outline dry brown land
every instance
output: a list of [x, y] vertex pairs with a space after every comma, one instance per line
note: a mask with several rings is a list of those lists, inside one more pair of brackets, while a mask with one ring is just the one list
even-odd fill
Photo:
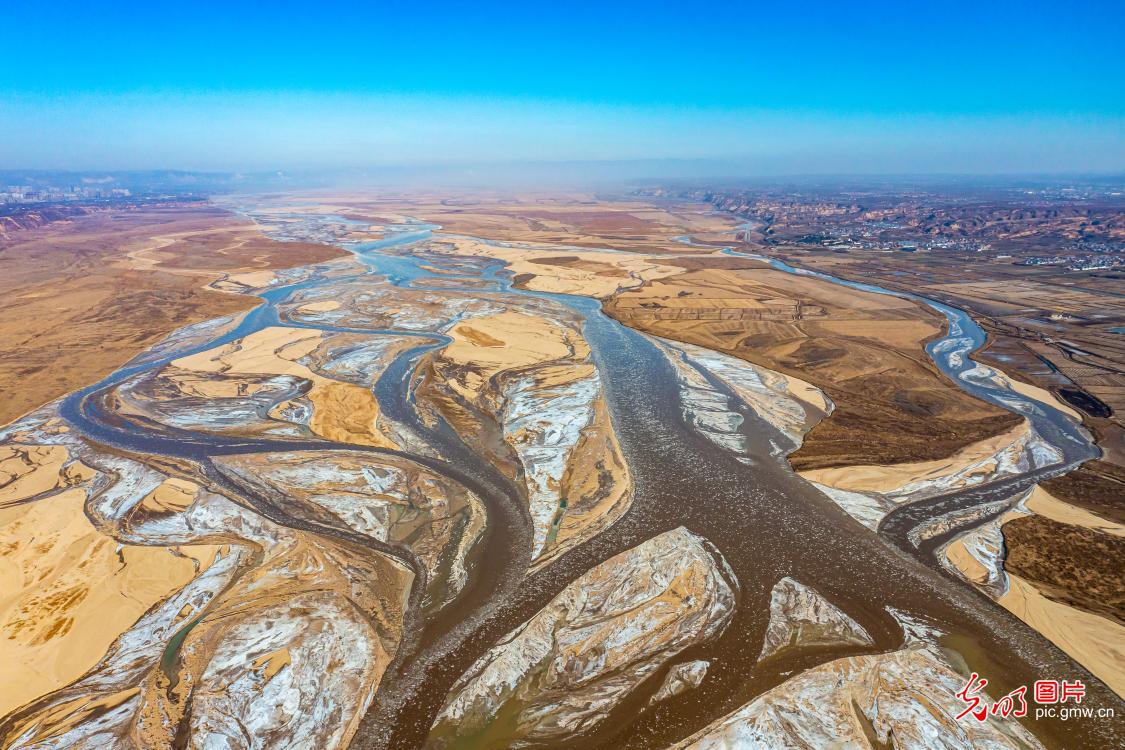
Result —
[[[868, 281], [929, 296], [968, 310], [989, 334], [989, 342], [979, 358], [1016, 378], [1064, 396], [1068, 393], [1091, 393], [1112, 410], [1108, 417], [1084, 412], [1082, 421], [1094, 434], [1103, 454], [1102, 460], [1050, 482], [1048, 487], [1055, 496], [1115, 520], [1125, 516], [1125, 376], [1125, 335], [1111, 332], [1125, 323], [1125, 296], [1100, 284], [1098, 274], [1066, 272], [1055, 267], [1014, 266], [1008, 261], [942, 258], [933, 253], [881, 253], [858, 251], [842, 254], [781, 248], [778, 253], [794, 264], [815, 268], [841, 277]], [[1036, 537], [1045, 555], [1051, 545], [1047, 536]]]
[[[1003, 525], [1010, 589], [1000, 602], [1121, 692], [1120, 682], [1123, 547], [1120, 536], [1105, 530], [1125, 519], [1125, 337], [1125, 299], [1121, 269], [1079, 271], [1067, 260], [1046, 265], [1026, 265], [1033, 257], [1083, 254], [1083, 245], [1072, 240], [1089, 235], [1103, 243], [1097, 252], [1106, 252], [1125, 230], [1120, 206], [997, 207], [970, 202], [946, 206], [926, 200], [907, 200], [887, 211], [863, 211], [857, 203], [879, 202], [875, 196], [856, 197], [857, 205], [819, 201], [806, 195], [757, 202], [743, 197], [720, 201], [721, 206], [756, 220], [755, 231], [740, 235], [752, 251], [778, 256], [793, 264], [934, 298], [969, 311], [989, 334], [987, 345], [977, 358], [1000, 369], [1013, 378], [1047, 390], [1083, 411], [1082, 420], [1094, 434], [1104, 456], [1066, 475], [1044, 482], [1036, 497], [1053, 495], [1051, 514], [1020, 517]], [[900, 241], [915, 243], [915, 253], [895, 250]]]
[[847, 465], [943, 459], [966, 445], [1011, 429], [1020, 418], [967, 396], [941, 375], [924, 353], [923, 343], [942, 332], [943, 319], [922, 306], [897, 298], [858, 292], [815, 279], [801, 278], [763, 267], [760, 263], [730, 258], [696, 258], [682, 264], [689, 269], [680, 275], [650, 282], [638, 290], [621, 292], [607, 306], [607, 312], [629, 325], [654, 334], [719, 350], [808, 381], [826, 391], [836, 404], [836, 412], [807, 435], [804, 446], [789, 459], [798, 470]]
[[519, 194], [493, 194], [478, 191], [471, 193], [390, 193], [374, 197], [369, 194], [333, 195], [330, 200], [335, 211], [349, 218], [382, 223], [387, 216], [408, 216], [440, 224], [444, 233], [468, 235], [509, 242], [553, 244], [558, 255], [558, 245], [586, 248], [608, 248], [638, 252], [687, 254], [706, 251], [677, 242], [675, 238], [689, 234], [698, 242], [728, 243], [737, 221], [731, 217], [716, 213], [708, 205], [695, 202], [676, 203], [658, 207], [648, 202], [606, 199], [583, 193]]
[[1072, 272], [1053, 266], [1017, 266], [1007, 258], [943, 256], [935, 252], [903, 253], [855, 249], [840, 253], [783, 245], [766, 251], [792, 263], [845, 278], [876, 283], [886, 287], [918, 293], [968, 310], [991, 336], [982, 358], [1010, 375], [1065, 396], [1066, 389], [1083, 391], [1098, 398], [1113, 412], [1105, 417], [1085, 408], [1087, 425], [1095, 430], [1109, 461], [1125, 466], [1125, 335], [1112, 331], [1125, 325], [1125, 297], [1094, 272]]
[[[615, 200], [587, 195], [414, 195], [332, 195], [330, 201], [337, 213], [378, 223], [387, 215], [410, 216], [442, 225], [441, 234], [462, 234], [522, 245], [525, 251], [477, 249], [513, 264], [517, 284], [557, 291], [582, 291], [552, 286], [554, 274], [565, 280], [579, 274], [589, 288], [624, 289], [607, 301], [606, 310], [626, 324], [645, 331], [723, 351], [810, 382], [826, 390], [836, 403], [836, 412], [816, 428], [792, 459], [797, 469], [943, 459], [968, 445], [1011, 429], [1020, 418], [965, 395], [935, 369], [922, 348], [926, 340], [941, 333], [944, 320], [924, 306], [881, 295], [860, 294], [829, 283], [797, 278], [744, 259], [714, 256], [711, 248], [687, 245], [676, 240], [688, 234], [696, 244], [730, 245], [738, 221], [699, 202]], [[580, 248], [624, 250], [630, 254], [590, 256]], [[640, 258], [657, 269], [648, 273], [625, 267]], [[558, 245], [574, 247], [576, 253], [559, 253]], [[664, 268], [683, 268], [669, 278]]]
[[12, 234], [0, 242], [0, 393], [0, 425], [55, 398], [101, 378], [159, 339], [181, 326], [254, 307], [254, 298], [205, 289], [206, 285], [232, 272], [300, 266], [340, 256], [343, 252], [327, 246], [276, 242], [260, 236], [252, 225], [212, 206], [185, 204], [103, 212]]
[[1125, 523], [1125, 469], [1103, 461], [1091, 461], [1065, 476], [1048, 480], [1042, 483], [1042, 487], [1060, 500], [1085, 509], [1099, 516], [1117, 523]]
[[1005, 569], [1032, 583], [1048, 598], [1125, 624], [1125, 589], [1121, 582], [1121, 571], [1125, 569], [1125, 538], [1059, 522], [1039, 515], [1031, 515], [1009, 521], [1001, 527], [1008, 553], [1004, 563]]
[[981, 186], [900, 191], [886, 186], [846, 187], [819, 186], [648, 192], [659, 200], [706, 199], [718, 208], [753, 220], [754, 228], [738, 236], [756, 251], [781, 257], [792, 263], [845, 277], [924, 294], [970, 311], [991, 336], [983, 358], [1014, 377], [1051, 390], [1087, 415], [1086, 423], [1095, 433], [1108, 461], [1125, 467], [1125, 333], [1124, 268], [1080, 269], [1084, 264], [1120, 259], [1120, 244], [1125, 235], [1125, 211], [1119, 195], [1096, 190], [1084, 197], [1027, 193]]
[[[67, 606], [42, 608], [44, 628], [65, 650], [59, 658], [42, 658], [49, 650], [19, 652], [25, 661], [49, 668], [40, 681], [6, 697], [11, 707], [75, 678], [151, 604], [195, 581], [219, 541], [247, 557], [242, 571], [202, 612], [186, 605], [174, 622], [193, 622], [171, 667], [156, 664], [135, 692], [99, 695], [83, 715], [59, 693], [19, 717], [18, 732], [60, 733], [142, 692], [145, 709], [121, 726], [148, 744], [172, 745], [172, 728], [192, 726], [199, 735], [248, 707], [270, 715], [278, 733], [258, 736], [292, 739], [297, 718], [313, 724], [339, 723], [350, 698], [365, 709], [400, 644], [413, 575], [384, 552], [319, 533], [332, 527], [406, 543], [438, 582], [466, 560], [475, 531], [456, 542], [457, 522], [479, 529], [484, 515], [464, 492], [420, 497], [415, 489], [444, 483], [420, 469], [401, 470], [401, 483], [377, 498], [367, 497], [369, 454], [314, 455], [264, 453], [214, 459], [214, 465], [278, 492], [290, 522], [313, 518], [324, 522], [287, 529], [255, 518], [250, 505], [268, 513], [274, 496], [243, 482], [245, 504], [234, 505], [187, 478], [168, 478], [135, 506], [119, 502], [123, 514], [93, 528], [87, 486], [6, 510], [24, 524], [12, 538], [42, 543], [36, 535], [64, 518], [58, 537], [94, 561], [98, 587], [74, 579], [75, 559], [45, 558], [25, 543], [16, 592], [35, 592], [43, 575]], [[810, 437], [797, 466], [886, 463], [948, 457], [963, 445], [1006, 430], [1017, 418], [970, 399], [933, 368], [921, 345], [942, 331], [943, 320], [921, 305], [780, 273], [753, 262], [711, 255], [675, 242], [676, 235], [726, 226], [706, 211], [665, 212], [635, 204], [566, 200], [474, 205], [470, 219], [444, 205], [350, 207], [376, 224], [394, 221], [394, 213], [488, 229], [477, 234], [537, 246], [467, 252], [474, 241], [445, 235], [431, 244], [507, 261], [522, 283], [612, 298], [613, 311], [632, 325], [733, 353], [821, 384], [837, 402], [837, 413]], [[178, 215], [71, 237], [58, 226], [44, 242], [94, 242], [98, 250], [46, 281], [41, 297], [64, 312], [54, 323], [64, 344], [80, 330], [88, 348], [96, 336], [110, 337], [119, 358], [99, 354], [107, 370], [169, 327], [250, 305], [253, 298], [219, 294], [202, 286], [229, 273], [268, 280], [271, 266], [313, 261], [326, 247], [275, 244], [219, 213], [210, 217]], [[535, 372], [535, 388], [547, 392], [539, 419], [551, 424], [550, 396], [595, 373], [576, 325], [513, 309], [488, 311], [448, 327], [452, 342], [419, 368], [426, 380], [415, 391], [423, 416], [440, 413], [488, 460], [522, 482], [517, 445], [534, 445], [537, 428], [500, 414], [506, 386]], [[309, 429], [331, 441], [411, 448], [394, 430], [381, 430], [379, 406], [367, 385], [334, 380], [323, 373], [338, 347], [326, 331], [269, 327], [235, 343], [178, 359], [162, 370], [160, 381], [116, 396], [119, 417], [145, 416], [144, 406], [190, 393], [202, 400], [245, 396], [272, 374], [308, 382]], [[597, 401], [565, 474], [543, 481], [565, 501], [553, 507], [542, 560], [602, 530], [628, 506], [630, 483], [604, 402]], [[376, 284], [366, 276], [286, 305], [296, 317], [341, 310], [369, 323], [409, 318], [408, 310], [442, 310], [432, 291], [402, 289], [368, 298]], [[21, 476], [19, 503], [64, 480], [65, 448], [33, 449], [34, 456], [13, 451], [8, 462]], [[115, 544], [144, 526], [146, 518], [183, 519], [190, 533], [177, 549], [155, 531], [140, 548]], [[1095, 591], [1110, 591], [1119, 560], [1114, 558], [1082, 579]], [[117, 310], [112, 295], [129, 290], [157, 324]], [[1052, 564], [1073, 565], [1065, 558], [1025, 564], [1021, 574], [1049, 584]], [[189, 556], [160, 578], [146, 575], [172, 551]], [[69, 361], [59, 366], [85, 383], [100, 373]], [[65, 311], [66, 294], [79, 295], [91, 320]], [[262, 697], [282, 694], [297, 672], [301, 685], [274, 707]], [[338, 735], [346, 745], [363, 715], [358, 709]], [[499, 434], [507, 464], [482, 451]], [[537, 243], [554, 234], [571, 238], [574, 249]], [[34, 302], [41, 287], [29, 282], [15, 290]], [[1089, 552], [1103, 543], [1068, 531]], [[745, 590], [750, 606], [761, 601], [762, 587]], [[757, 562], [737, 574], [750, 586]], [[607, 246], [644, 252], [612, 253], [589, 249]], [[671, 598], [694, 588], [678, 579]], [[838, 529], [829, 524], [824, 538], [838, 542]], [[330, 747], [332, 742], [303, 739], [294, 743]], [[300, 261], [279, 256], [288, 251], [309, 254]], [[104, 298], [87, 276], [111, 288]], [[124, 663], [109, 661], [101, 674], [111, 674]], [[369, 508], [363, 526], [350, 513]], [[306, 702], [286, 717], [294, 696]], [[39, 623], [17, 612], [12, 621]], [[448, 260], [435, 247], [433, 263]], [[477, 575], [495, 576], [500, 564]]]

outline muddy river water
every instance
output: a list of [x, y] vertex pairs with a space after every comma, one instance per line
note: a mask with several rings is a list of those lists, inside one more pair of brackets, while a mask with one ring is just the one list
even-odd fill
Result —
[[[612, 421], [635, 482], [635, 496], [629, 512], [607, 530], [528, 576], [531, 526], [521, 492], [447, 426], [425, 426], [414, 412], [412, 374], [419, 357], [449, 341], [442, 333], [316, 326], [322, 330], [414, 336], [419, 344], [401, 354], [373, 386], [383, 412], [416, 428], [437, 457], [410, 457], [467, 486], [482, 498], [488, 511], [487, 531], [479, 543], [470, 580], [454, 603], [432, 614], [412, 613], [403, 644], [353, 742], [353, 747], [420, 747], [452, 684], [491, 644], [536, 613], [568, 584], [598, 563], [680, 525], [714, 543], [730, 565], [742, 589], [734, 619], [717, 640], [695, 647], [684, 655], [712, 662], [706, 680], [694, 691], [647, 708], [648, 698], [660, 680], [645, 682], [582, 747], [659, 747], [683, 738], [803, 669], [835, 657], [893, 650], [902, 646], [905, 634], [888, 607], [921, 619], [956, 637], [964, 657], [1002, 691], [1043, 678], [1084, 680], [1089, 687], [1085, 705], [1113, 707], [1125, 718], [1125, 703], [1054, 646], [985, 596], [936, 569], [925, 550], [913, 549], [906, 536], [918, 523], [949, 510], [1008, 498], [1039, 477], [1025, 476], [928, 500], [889, 514], [878, 534], [860, 525], [791, 469], [771, 448], [779, 433], [728, 392], [753, 458], [748, 464], [721, 450], [685, 422], [677, 375], [656, 342], [604, 315], [595, 299], [517, 290], [499, 264], [486, 264], [462, 277], [466, 296], [487, 288], [509, 295], [551, 299], [579, 314], [601, 376]], [[103, 398], [117, 384], [183, 356], [235, 340], [268, 326], [300, 326], [279, 313], [278, 304], [306, 288], [347, 281], [347, 277], [316, 277], [260, 293], [263, 303], [227, 332], [207, 342], [132, 364], [65, 399], [59, 412], [84, 436], [127, 452], [192, 460], [207, 470], [210, 457], [224, 454], [340, 448], [328, 441], [226, 437], [171, 428], [155, 431], [114, 418]], [[1068, 466], [1097, 454], [1088, 437], [1069, 417], [987, 379], [969, 355], [983, 343], [983, 332], [964, 312], [924, 299], [948, 317], [950, 333], [927, 347], [936, 364], [962, 389], [1027, 416], [1046, 441], [1062, 451]], [[870, 632], [876, 646], [831, 647], [759, 664], [772, 586], [786, 575], [815, 588]], [[412, 243], [425, 243], [437, 227], [412, 223], [377, 242], [344, 244], [363, 264], [373, 282], [424, 290], [435, 274], [408, 252]], [[1123, 740], [1120, 721], [1029, 724], [1049, 747], [1113, 747]], [[247, 487], [229, 486], [272, 520], [374, 547], [371, 540], [323, 519], [291, 514], [282, 499], [255, 497]], [[348, 221], [339, 217], [293, 213], [289, 219], [311, 224]], [[829, 278], [868, 291], [902, 294]], [[442, 275], [441, 291], [450, 292], [450, 276]], [[810, 273], [768, 261], [789, 273]], [[232, 480], [207, 472], [219, 485]]]

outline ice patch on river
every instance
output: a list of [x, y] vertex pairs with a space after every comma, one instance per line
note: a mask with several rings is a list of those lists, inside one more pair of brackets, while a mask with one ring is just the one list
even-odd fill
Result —
[[[494, 733], [495, 741], [479, 744], [498, 747], [518, 747], [563, 741], [598, 725], [632, 692], [686, 649], [716, 637], [726, 628], [736, 608], [737, 584], [718, 552], [705, 540], [680, 526], [610, 558], [574, 580], [541, 610], [490, 648], [457, 680], [437, 718], [426, 748], [439, 748], [469, 744], [486, 732]], [[682, 675], [685, 684], [676, 689], [690, 689], [699, 665]]]
[[942, 462], [925, 462], [917, 464], [916, 477], [894, 488], [880, 491], [864, 488], [861, 481], [848, 484], [849, 473], [863, 474], [868, 469], [878, 474], [884, 469], [892, 471], [901, 467], [852, 467], [848, 469], [813, 470], [802, 474], [817, 488], [855, 519], [874, 531], [886, 515], [901, 505], [1027, 473], [1058, 464], [1064, 460], [1062, 452], [1045, 441], [1029, 422], [1024, 422], [1025, 428], [1017, 433], [1012, 440], [994, 452], [960, 464], [954, 463], [955, 455], [945, 466], [933, 467]]
[[1032, 734], [1015, 720], [993, 715], [980, 722], [955, 720], [965, 704], [955, 696], [966, 680], [935, 641], [936, 633], [926, 625], [892, 610], [907, 634], [906, 644], [899, 651], [838, 659], [809, 669], [794, 676], [673, 747], [677, 750], [727, 750], [731, 748], [884, 747], [909, 748], [916, 750], [972, 750], [976, 748], [1028, 750], [1042, 747]]
[[1027, 490], [1011, 509], [995, 518], [952, 539], [938, 550], [937, 558], [942, 567], [956, 576], [979, 588], [992, 598], [997, 600], [1009, 590], [1009, 579], [1003, 565], [1007, 555], [1001, 526], [1011, 520], [1033, 514], [1025, 505], [1033, 490]]
[[541, 387], [533, 375], [518, 377], [506, 383], [502, 391], [503, 403], [499, 414], [506, 441], [513, 446], [523, 469], [528, 489], [530, 511], [533, 521], [533, 557], [537, 557], [543, 550], [562, 501], [560, 490], [570, 457], [594, 415], [593, 401], [600, 395], [600, 380], [595, 369], [589, 375], [555, 387]]
[[[685, 421], [718, 445], [742, 457], [748, 457], [750, 449], [744, 427], [745, 417], [737, 411], [740, 403], [778, 432], [777, 438], [769, 440], [774, 455], [784, 455], [799, 447], [806, 431], [811, 428], [808, 406], [790, 390], [789, 380], [779, 373], [732, 356], [694, 345], [654, 338], [654, 342], [663, 350], [675, 368], [680, 382]], [[824, 394], [812, 389], [830, 409], [831, 403]]]

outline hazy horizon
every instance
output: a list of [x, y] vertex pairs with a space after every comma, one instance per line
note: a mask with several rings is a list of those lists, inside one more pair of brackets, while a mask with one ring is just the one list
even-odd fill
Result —
[[819, 2], [796, 17], [778, 8], [722, 8], [722, 14], [649, 4], [511, 10], [487, 3], [468, 12], [449, 5], [356, 9], [327, 3], [314, 12], [283, 2], [264, 12], [206, 3], [172, 9], [69, 3], [9, 8], [9, 28], [51, 31], [8, 35], [9, 64], [0, 68], [0, 167], [11, 169], [264, 171], [362, 169], [466, 170], [485, 165], [667, 162], [680, 177], [688, 165], [709, 165], [708, 175], [1113, 173], [1125, 170], [1124, 10], [1120, 4], [1090, 2], [1058, 6], [1034, 3], [945, 6], [938, 11], [875, 2], [856, 9]]
[[34, 184], [62, 186], [83, 183], [93, 186], [103, 183], [129, 187], [146, 186], [150, 190], [184, 190], [204, 193], [267, 190], [292, 190], [309, 191], [371, 188], [412, 190], [419, 189], [566, 189], [631, 190], [649, 187], [713, 188], [768, 187], [777, 189], [811, 187], [845, 190], [887, 188], [910, 189], [992, 189], [1055, 188], [1101, 184], [1125, 185], [1125, 170], [1098, 171], [950, 172], [817, 173], [807, 172], [756, 173], [748, 165], [732, 161], [652, 159], [621, 161], [518, 161], [328, 169], [253, 170], [109, 169], [9, 169], [0, 165], [0, 184]]

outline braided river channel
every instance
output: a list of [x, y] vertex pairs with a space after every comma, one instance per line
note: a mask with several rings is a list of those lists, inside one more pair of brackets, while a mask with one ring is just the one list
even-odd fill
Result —
[[[268, 327], [302, 327], [278, 307], [301, 291], [359, 280], [398, 288], [475, 295], [483, 290], [514, 299], [533, 298], [564, 306], [581, 319], [621, 449], [636, 484], [632, 504], [614, 524], [530, 574], [531, 524], [521, 490], [448, 425], [420, 418], [413, 399], [419, 358], [451, 341], [442, 331], [315, 326], [326, 331], [413, 337], [418, 344], [401, 352], [372, 385], [382, 413], [412, 427], [430, 448], [426, 455], [400, 453], [475, 492], [487, 510], [487, 527], [472, 556], [468, 582], [448, 605], [431, 612], [421, 606], [421, 585], [412, 590], [403, 642], [352, 742], [353, 747], [420, 748], [455, 681], [496, 641], [525, 621], [588, 569], [661, 533], [682, 526], [716, 546], [739, 586], [736, 611], [720, 637], [691, 648], [688, 657], [710, 661], [707, 678], [694, 690], [649, 706], [655, 681], [631, 693], [581, 745], [587, 748], [661, 747], [679, 741], [802, 670], [839, 657], [897, 650], [907, 636], [891, 609], [945, 632], [969, 665], [1002, 689], [1046, 678], [1082, 678], [1089, 687], [1084, 705], [1112, 707], [1125, 718], [1125, 703], [1048, 641], [987, 597], [939, 569], [932, 550], [964, 525], [916, 546], [910, 532], [938, 516], [1011, 498], [1037, 481], [1098, 455], [1088, 435], [1072, 418], [1003, 386], [970, 356], [984, 342], [984, 331], [964, 312], [931, 300], [824, 276], [765, 258], [773, 267], [873, 292], [911, 297], [940, 311], [948, 321], [948, 334], [928, 345], [927, 353], [952, 382], [972, 395], [1026, 416], [1044, 440], [1064, 455], [1057, 465], [907, 505], [890, 513], [873, 533], [792, 471], [775, 447], [788, 440], [720, 382], [712, 383], [742, 418], [739, 428], [750, 458], [743, 461], [723, 451], [686, 421], [680, 381], [660, 343], [605, 316], [597, 299], [517, 289], [500, 262], [466, 265], [460, 276], [438, 275], [412, 251], [435, 239], [436, 225], [402, 224], [377, 242], [340, 242], [363, 266], [347, 275], [321, 274], [259, 292], [262, 303], [224, 333], [178, 350], [146, 354], [100, 382], [67, 396], [60, 415], [83, 437], [139, 457], [165, 457], [197, 464], [214, 482], [279, 524], [310, 530], [400, 558], [421, 576], [419, 566], [394, 546], [357, 534], [336, 520], [289, 508], [284, 497], [268, 496], [213, 470], [212, 457], [245, 453], [318, 451], [342, 445], [312, 438], [226, 436], [171, 427], [152, 428], [116, 418], [105, 400], [115, 386], [174, 360], [239, 339]], [[783, 658], [759, 661], [774, 583], [786, 575], [811, 586], [865, 629], [875, 644], [824, 647]], [[1028, 725], [1047, 746], [1112, 748], [1123, 741], [1121, 722], [1039, 722]], [[347, 223], [347, 219], [294, 211], [286, 217], [288, 237], [326, 222]], [[347, 449], [395, 454], [391, 449], [344, 444]], [[973, 517], [979, 525], [999, 511]]]

